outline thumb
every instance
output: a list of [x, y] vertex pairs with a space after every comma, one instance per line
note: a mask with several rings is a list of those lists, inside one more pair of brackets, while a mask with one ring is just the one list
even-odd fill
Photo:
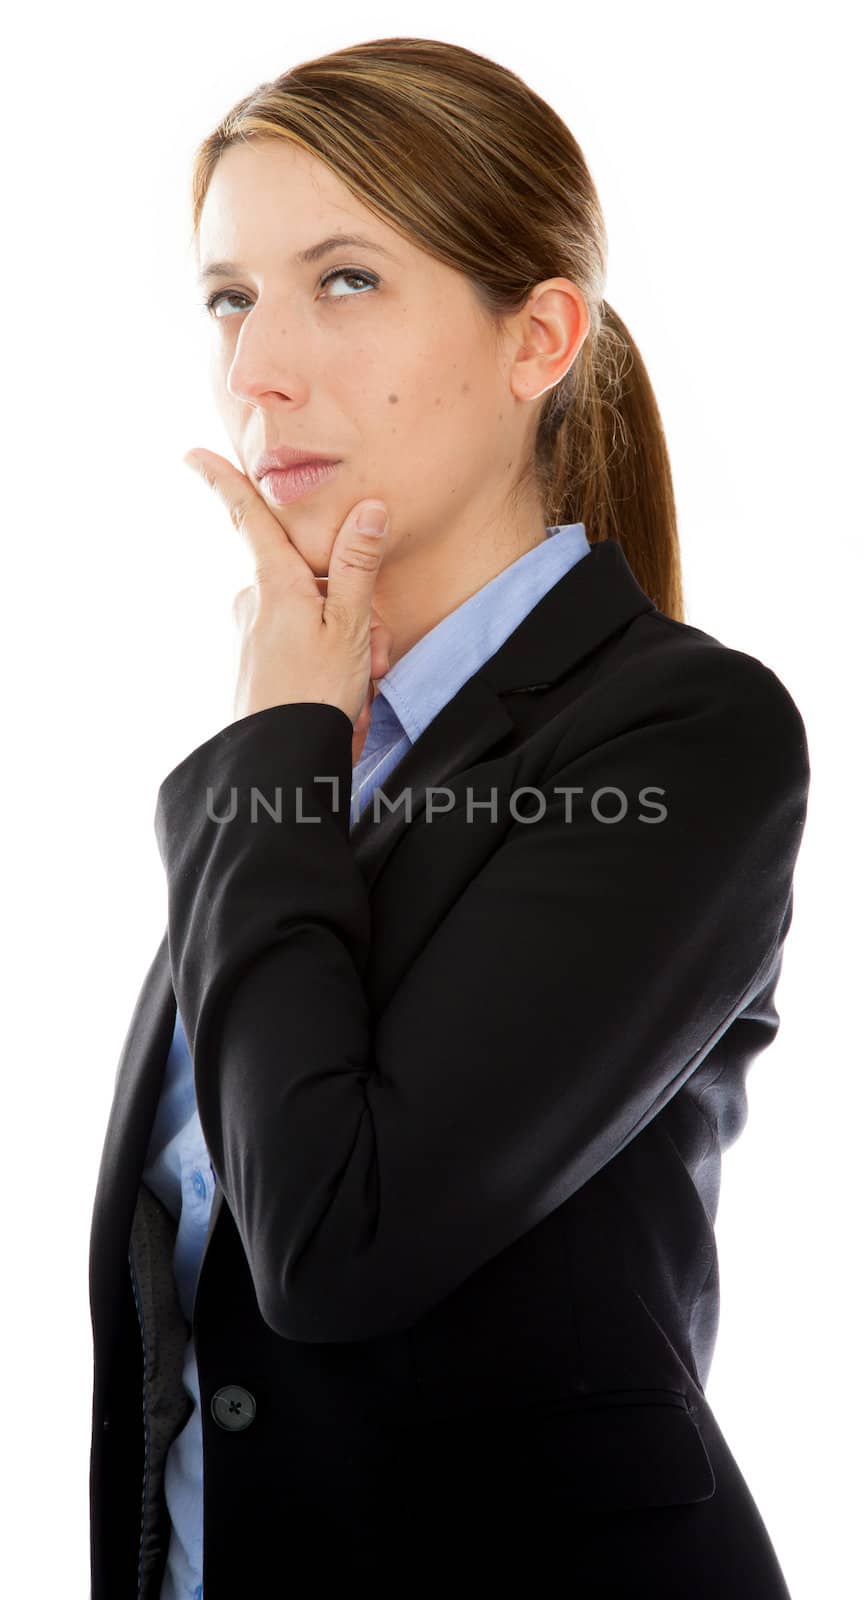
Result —
[[381, 500], [365, 500], [354, 506], [341, 527], [332, 547], [329, 566], [324, 615], [330, 605], [350, 615], [368, 615], [382, 558], [386, 547], [390, 521], [387, 508]]

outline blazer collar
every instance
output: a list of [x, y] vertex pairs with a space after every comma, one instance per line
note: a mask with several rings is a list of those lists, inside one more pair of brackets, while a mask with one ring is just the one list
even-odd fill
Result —
[[373, 796], [351, 831], [353, 851], [369, 890], [375, 883], [403, 830], [422, 806], [427, 789], [445, 785], [450, 777], [482, 759], [495, 744], [511, 735], [515, 726], [504, 697], [549, 688], [635, 616], [658, 608], [637, 582], [618, 541], [608, 539], [598, 543], [547, 592], [497, 650], [438, 713], [378, 789], [392, 805], [408, 789], [410, 797], [391, 810], [383, 803], [376, 821]]

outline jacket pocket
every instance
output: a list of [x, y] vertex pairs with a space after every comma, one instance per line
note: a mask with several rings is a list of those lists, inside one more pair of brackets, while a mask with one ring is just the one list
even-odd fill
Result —
[[510, 1509], [521, 1520], [532, 1510], [540, 1525], [549, 1525], [549, 1514], [564, 1513], [569, 1520], [582, 1514], [693, 1504], [710, 1498], [715, 1490], [715, 1475], [691, 1402], [685, 1392], [664, 1388], [631, 1388], [567, 1394], [539, 1404], [484, 1408], [427, 1422], [404, 1454], [402, 1479], [411, 1500], [464, 1505], [472, 1514], [490, 1511], [498, 1525]]
[[526, 1476], [531, 1478], [539, 1494], [554, 1503], [566, 1502], [574, 1511], [620, 1510], [690, 1504], [710, 1498], [715, 1489], [715, 1473], [686, 1393], [665, 1389], [624, 1390], [569, 1397], [521, 1413], [512, 1438], [522, 1457]]

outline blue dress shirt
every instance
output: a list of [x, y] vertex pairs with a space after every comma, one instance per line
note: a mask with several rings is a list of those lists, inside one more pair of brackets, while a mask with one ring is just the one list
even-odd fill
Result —
[[[577, 561], [592, 552], [582, 523], [548, 528], [546, 541], [526, 552], [437, 623], [379, 680], [363, 752], [354, 767], [350, 819], [352, 827], [377, 788], [446, 703], [493, 654], [543, 596]], [[194, 1298], [214, 1193], [214, 1176], [196, 1107], [191, 1058], [178, 1012], [143, 1175], [144, 1181], [179, 1222], [173, 1262], [180, 1302], [191, 1331]], [[202, 1600], [203, 1486], [201, 1404], [194, 1345], [191, 1335], [185, 1354], [184, 1383], [195, 1409], [167, 1452], [164, 1489], [171, 1520], [170, 1544], [160, 1600]]]

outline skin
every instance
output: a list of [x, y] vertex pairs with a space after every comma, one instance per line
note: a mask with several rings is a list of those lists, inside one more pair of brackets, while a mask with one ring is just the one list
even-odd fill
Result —
[[[323, 597], [318, 580], [247, 479], [220, 456], [197, 450], [184, 458], [218, 493], [250, 550], [255, 566], [256, 582], [235, 596], [234, 613], [242, 634], [235, 708], [237, 720], [267, 709], [298, 703], [326, 703], [343, 712], [352, 724], [352, 765], [358, 760], [369, 728], [373, 683], [369, 672], [383, 672], [389, 637], [382, 623], [373, 632], [372, 595], [388, 540], [389, 519], [380, 502], [363, 502], [352, 510], [339, 530], [330, 554], [327, 589]], [[375, 529], [364, 513], [373, 505], [384, 512]]]
[[[374, 214], [317, 158], [283, 141], [263, 141], [231, 147], [220, 157], [204, 202], [197, 239], [198, 265], [228, 258], [240, 270], [206, 280], [201, 295], [226, 290], [211, 316], [210, 378], [214, 401], [241, 470], [208, 450], [186, 456], [219, 492], [238, 526], [244, 518], [253, 553], [277, 526], [322, 598], [331, 563], [360, 503], [372, 498], [388, 508], [390, 525], [370, 581], [358, 587], [355, 603], [366, 608], [345, 630], [366, 635], [366, 665], [376, 678], [452, 610], [546, 537], [542, 506], [535, 490], [526, 490], [515, 507], [506, 500], [532, 447], [542, 397], [568, 372], [589, 330], [588, 310], [578, 287], [562, 276], [538, 283], [498, 339], [465, 277], [412, 244]], [[260, 451], [286, 444], [342, 458], [335, 475], [288, 507], [275, 505], [252, 475]], [[329, 698], [337, 704], [332, 649], [320, 679], [328, 694], [314, 693], [313, 677], [270, 620], [267, 631], [271, 661], [265, 676], [271, 697], [281, 679], [282, 699]], [[361, 233], [391, 254], [356, 246], [337, 247], [315, 263], [297, 265], [292, 254], [338, 231]], [[351, 717], [357, 679], [356, 649], [346, 647], [343, 707]], [[322, 276], [338, 266], [345, 271], [323, 285]], [[283, 629], [290, 628], [292, 607], [284, 603]], [[240, 612], [251, 622], [256, 606], [243, 604]]]

